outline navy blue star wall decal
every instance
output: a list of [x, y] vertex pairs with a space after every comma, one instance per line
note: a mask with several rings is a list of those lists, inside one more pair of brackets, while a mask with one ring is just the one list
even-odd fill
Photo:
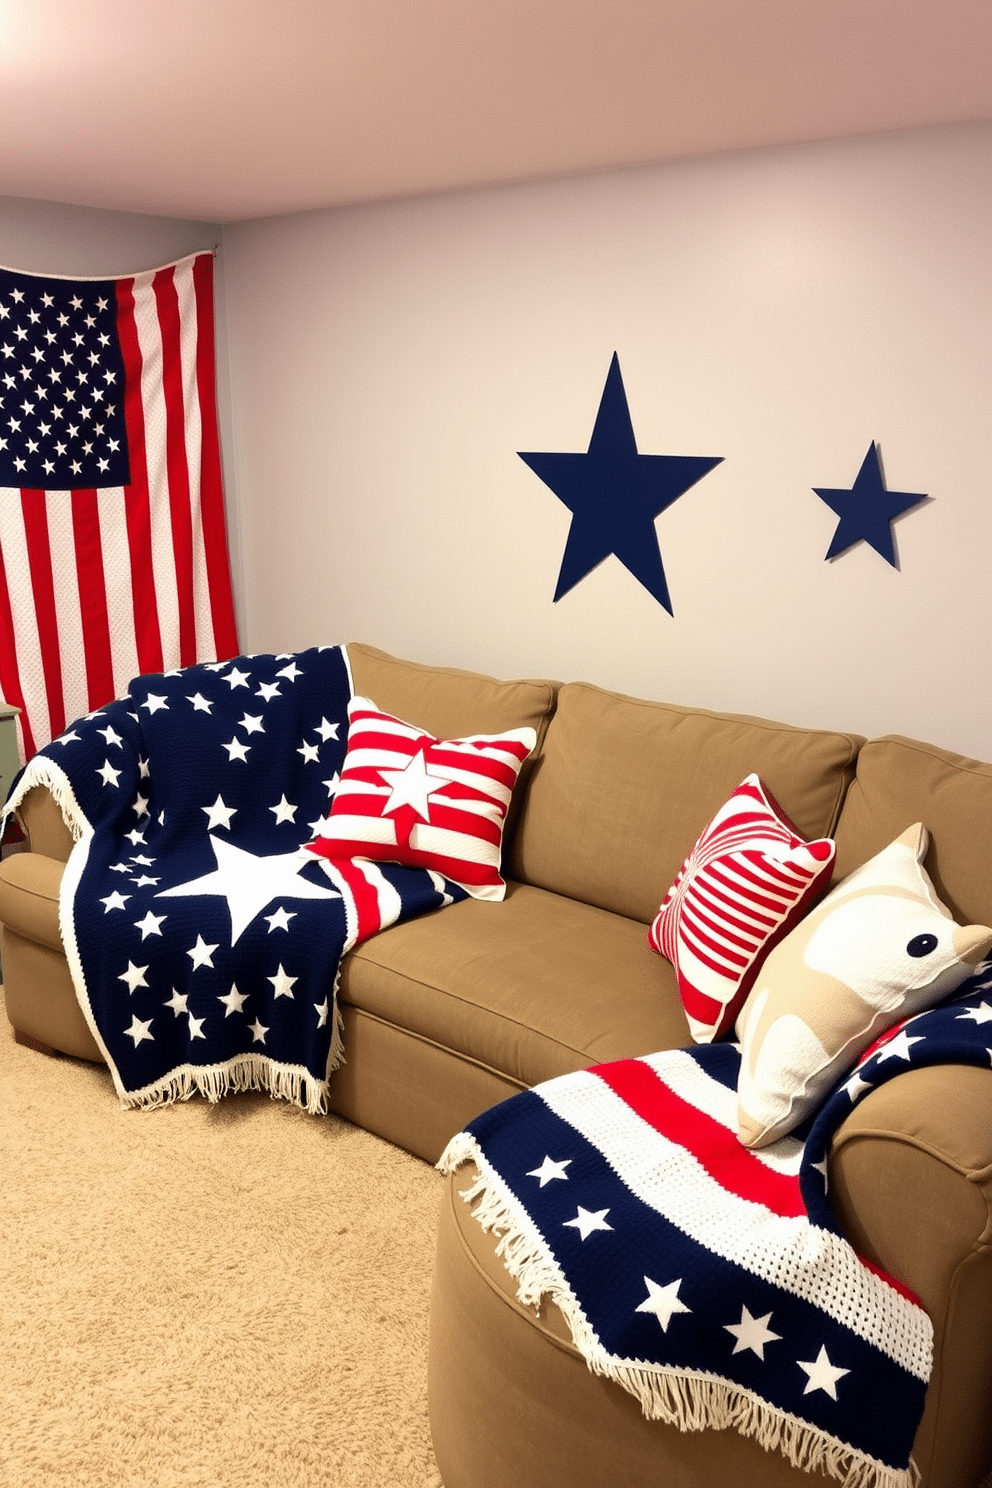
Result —
[[840, 519], [824, 561], [830, 560], [845, 552], [860, 541], [865, 541], [895, 568], [899, 567], [895, 551], [892, 523], [897, 517], [930, 499], [926, 494], [889, 491], [885, 487], [878, 446], [874, 441], [869, 448], [852, 489], [813, 488], [815, 492], [835, 513]]
[[614, 352], [587, 453], [518, 452], [520, 457], [573, 513], [553, 600], [557, 601], [612, 553], [627, 569], [671, 615], [673, 611], [654, 519], [718, 464], [723, 458], [640, 454], [637, 448], [618, 359]]

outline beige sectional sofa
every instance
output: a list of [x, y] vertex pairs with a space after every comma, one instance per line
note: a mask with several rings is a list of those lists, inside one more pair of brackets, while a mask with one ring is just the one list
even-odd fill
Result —
[[[646, 928], [702, 827], [748, 773], [756, 772], [803, 836], [836, 839], [835, 879], [847, 874], [919, 819], [932, 834], [927, 868], [943, 901], [963, 923], [992, 924], [992, 767], [907, 738], [876, 739], [630, 698], [583, 683], [511, 682], [401, 660], [358, 643], [349, 648], [356, 693], [442, 737], [533, 725], [539, 741], [516, 789], [502, 862], [509, 889], [501, 904], [472, 899], [384, 931], [345, 958], [339, 988], [347, 1062], [332, 1078], [332, 1107], [348, 1118], [432, 1162], [473, 1115], [523, 1088], [586, 1065], [683, 1045], [691, 1041], [671, 966], [647, 946]], [[687, 1433], [643, 1418], [633, 1397], [589, 1372], [554, 1307], [523, 1309], [487, 1235], [457, 1195], [469, 1182], [464, 1168], [449, 1178], [440, 1221], [433, 1308], [429, 1390], [435, 1449], [446, 1488], [543, 1488], [574, 1483], [712, 1487], [826, 1482], [732, 1432]], [[944, 1067], [903, 1073], [863, 1100], [834, 1139], [829, 1190], [855, 1248], [914, 1289], [936, 1324], [936, 1363], [915, 1453], [924, 1488], [973, 1488], [992, 1457], [992, 1069]], [[76, 1002], [58, 932], [58, 884], [72, 841], [50, 796], [36, 789], [21, 808], [30, 847], [0, 864], [0, 933], [8, 1015], [20, 1039], [90, 1060], [101, 1057]]]

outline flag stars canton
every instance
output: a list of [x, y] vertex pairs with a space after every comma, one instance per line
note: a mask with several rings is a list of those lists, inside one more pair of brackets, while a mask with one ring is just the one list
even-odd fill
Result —
[[117, 327], [116, 295], [112, 282], [95, 281], [87, 285], [6, 271], [0, 277], [0, 485], [51, 490], [123, 486], [129, 484], [130, 472], [123, 407], [125, 375]]

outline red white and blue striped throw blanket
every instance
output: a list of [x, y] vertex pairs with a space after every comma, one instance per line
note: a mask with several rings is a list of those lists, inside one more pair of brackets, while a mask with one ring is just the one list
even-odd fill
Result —
[[339, 965], [346, 951], [387, 925], [464, 897], [464, 891], [427, 869], [319, 858], [305, 847], [322, 829], [346, 751], [351, 677], [345, 648], [322, 646], [291, 655], [259, 655], [138, 677], [125, 696], [79, 721], [30, 760], [14, 782], [5, 810], [10, 814], [34, 785], [50, 788], [76, 841], [62, 879], [60, 931], [80, 1004], [126, 1106], [151, 1106], [200, 1093], [213, 1100], [234, 1089], [263, 1089], [318, 1114], [326, 1108], [328, 1076], [344, 1057], [335, 999]]
[[859, 1099], [893, 1075], [927, 1063], [992, 1063], [992, 963], [987, 962], [952, 1000], [905, 1023], [869, 1050], [853, 1074], [838, 1086], [803, 1133], [756, 1152], [743, 1148], [736, 1136], [737, 1045], [730, 1043], [697, 1046], [595, 1067], [555, 1079], [492, 1108], [451, 1141], [438, 1166], [448, 1173], [471, 1159], [481, 1175], [463, 1194], [482, 1226], [501, 1235], [498, 1248], [526, 1306], [549, 1297], [559, 1306], [588, 1365], [636, 1395], [646, 1416], [692, 1429], [733, 1427], [802, 1467], [823, 1470], [850, 1488], [907, 1488], [918, 1476], [910, 1458], [933, 1358], [931, 1320], [908, 1291], [859, 1258], [838, 1227], [827, 1196], [827, 1158], [832, 1135]]

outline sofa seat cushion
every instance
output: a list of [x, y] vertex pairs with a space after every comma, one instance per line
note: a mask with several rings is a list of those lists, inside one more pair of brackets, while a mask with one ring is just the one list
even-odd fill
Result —
[[589, 1065], [692, 1042], [670, 966], [649, 950], [643, 924], [513, 881], [502, 904], [468, 900], [384, 931], [349, 954], [341, 970], [340, 1000], [526, 1086]]
[[582, 683], [564, 685], [522, 808], [509, 869], [518, 879], [649, 924], [702, 829], [747, 775], [756, 773], [801, 837], [808, 841], [831, 837], [862, 739], [854, 734], [799, 728], [769, 720], [638, 700]]

